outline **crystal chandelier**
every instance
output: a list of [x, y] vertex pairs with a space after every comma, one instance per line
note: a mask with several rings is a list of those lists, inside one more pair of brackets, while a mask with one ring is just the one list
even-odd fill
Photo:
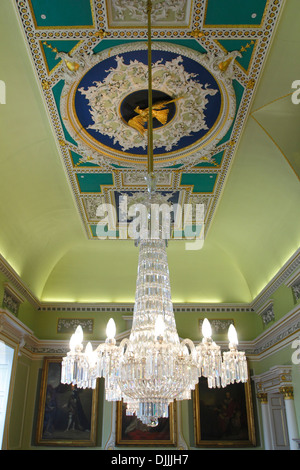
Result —
[[[106, 331], [107, 339], [94, 350], [90, 342], [83, 349], [83, 332], [80, 325], [70, 339], [70, 350], [62, 361], [61, 383], [76, 385], [80, 388], [95, 388], [97, 379], [101, 377], [105, 378], [105, 396], [108, 401], [123, 401], [127, 404], [126, 415], [136, 415], [145, 425], [156, 426], [159, 418], [168, 416], [168, 408], [171, 402], [189, 399], [200, 377], [207, 377], [208, 388], [223, 387], [235, 382], [246, 382], [248, 378], [247, 363], [245, 353], [237, 350], [238, 343], [235, 328], [231, 325], [228, 332], [229, 338], [229, 351], [222, 354], [220, 347], [211, 338], [211, 327], [207, 318], [203, 322], [202, 329], [203, 339], [197, 346], [189, 339], [180, 340], [176, 327], [171, 296], [169, 273], [165, 241], [162, 236], [162, 225], [156, 238], [140, 237], [138, 269], [132, 328], [129, 337], [122, 340], [118, 346], [115, 339], [116, 327], [113, 319], [109, 320]], [[148, 38], [149, 86], [148, 103], [149, 109], [148, 132], [148, 193], [144, 196], [149, 208], [155, 189], [155, 180], [153, 169], [151, 61], [151, 2], [148, 1]]]

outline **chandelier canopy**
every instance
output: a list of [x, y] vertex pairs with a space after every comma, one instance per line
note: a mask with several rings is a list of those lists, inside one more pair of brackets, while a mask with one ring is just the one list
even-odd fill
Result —
[[[180, 340], [177, 332], [171, 297], [169, 272], [166, 249], [166, 241], [163, 236], [163, 221], [160, 221], [160, 229], [154, 238], [141, 232], [138, 242], [140, 246], [134, 310], [132, 327], [129, 338], [123, 339], [119, 344], [115, 343], [116, 327], [113, 319], [109, 320], [106, 331], [107, 339], [94, 350], [90, 342], [83, 349], [83, 333], [80, 325], [70, 339], [70, 350], [62, 361], [61, 383], [76, 385], [80, 388], [95, 388], [98, 377], [104, 377], [107, 401], [124, 401], [127, 405], [126, 413], [130, 415], [135, 414], [145, 425], [156, 426], [159, 418], [168, 416], [168, 408], [170, 403], [191, 398], [191, 394], [200, 377], [206, 377], [209, 388], [224, 387], [233, 382], [246, 382], [248, 378], [247, 364], [245, 353], [237, 350], [238, 341], [235, 329], [232, 324], [229, 329], [229, 351], [222, 354], [220, 347], [211, 338], [212, 333], [209, 321], [205, 319], [202, 326], [203, 339], [197, 346], [189, 339]], [[148, 191], [145, 195], [145, 205], [148, 209], [148, 222], [151, 227], [150, 210], [155, 192], [155, 176], [153, 172], [153, 124], [151, 60], [151, 1], [148, 1], [148, 73], [149, 85], [148, 89]]]

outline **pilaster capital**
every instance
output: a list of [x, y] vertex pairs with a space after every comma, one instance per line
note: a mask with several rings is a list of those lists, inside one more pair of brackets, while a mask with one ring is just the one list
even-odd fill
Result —
[[280, 387], [279, 391], [284, 395], [284, 399], [294, 399], [294, 394], [293, 387], [291, 386], [282, 386], [284, 387]]
[[263, 392], [261, 392], [257, 394], [257, 398], [258, 398], [261, 404], [267, 404], [268, 402], [268, 394]]

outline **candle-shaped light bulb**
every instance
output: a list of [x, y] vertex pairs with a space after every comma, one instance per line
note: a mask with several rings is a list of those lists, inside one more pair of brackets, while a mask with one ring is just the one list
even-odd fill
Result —
[[80, 345], [82, 343], [83, 339], [83, 331], [81, 325], [78, 325], [75, 331], [74, 337], [75, 336], [74, 340], [76, 345]]
[[111, 340], [114, 339], [116, 332], [116, 325], [113, 319], [114, 318], [110, 318], [110, 319], [107, 324], [106, 331], [107, 339]]
[[165, 330], [165, 323], [162, 315], [158, 315], [155, 322], [155, 338], [163, 337]]
[[238, 345], [238, 341], [237, 334], [236, 330], [233, 324], [232, 323], [229, 327], [228, 332], [228, 336], [229, 342], [232, 346], [236, 346]]
[[202, 334], [204, 338], [211, 338], [212, 332], [211, 326], [210, 323], [207, 318], [205, 318], [202, 325]]
[[93, 354], [93, 350], [92, 346], [90, 342], [88, 342], [85, 349], [85, 353], [88, 357], [92, 355]]
[[71, 351], [74, 351], [75, 350], [76, 342], [76, 338], [75, 334], [72, 334], [71, 338], [70, 339], [69, 346]]
[[87, 358], [88, 362], [90, 366], [90, 367], [94, 367], [96, 363], [97, 359], [97, 356], [95, 351], [93, 351], [92, 344], [89, 342], [88, 342], [85, 349], [85, 354]]

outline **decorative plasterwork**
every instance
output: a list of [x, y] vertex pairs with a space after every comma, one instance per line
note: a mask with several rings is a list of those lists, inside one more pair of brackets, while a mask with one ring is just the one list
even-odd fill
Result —
[[262, 319], [264, 324], [266, 325], [272, 321], [276, 320], [275, 319], [275, 316], [273, 308], [273, 300], [270, 300], [259, 309], [259, 311], [257, 311], [257, 314], [261, 316]]
[[[200, 153], [193, 148], [188, 158], [178, 159], [178, 165], [171, 167], [161, 167], [159, 171], [160, 176], [159, 191], [181, 191], [183, 203], [189, 203], [192, 196], [206, 197], [205, 230], [208, 231], [245, 123], [262, 68], [268, 51], [281, 9], [284, 2], [280, 0], [266, 0], [232, 11], [225, 21], [208, 1], [188, 1], [172, 0], [167, 2], [157, 2], [153, 39], [163, 41], [173, 48], [179, 39], [191, 52], [215, 61], [213, 73], [225, 74], [232, 82], [238, 102], [233, 125], [217, 146], [204, 146]], [[43, 14], [41, 5], [34, 0], [14, 0], [24, 31], [25, 36], [56, 137], [57, 143], [84, 227], [88, 238], [97, 239], [94, 220], [89, 218], [87, 199], [91, 196], [104, 196], [107, 203], [113, 199], [113, 191], [145, 190], [146, 186], [142, 176], [146, 170], [114, 165], [106, 159], [99, 160], [97, 165], [92, 163], [95, 154], [87, 155], [84, 146], [78, 145], [65, 132], [63, 117], [60, 113], [60, 93], [63, 83], [75, 76], [72, 67], [74, 57], [79, 67], [99, 53], [109, 54], [120, 41], [127, 45], [129, 41], [136, 41], [136, 47], [147, 38], [146, 24], [140, 23], [141, 3], [133, 0], [129, 2], [117, 1], [113, 3], [103, 0], [90, 1], [90, 9], [82, 19], [74, 3], [74, 12], [70, 11], [67, 17], [57, 0], [53, 3], [58, 7], [54, 15]], [[90, 192], [91, 180], [96, 174], [99, 179]], [[45, 42], [57, 50], [57, 54], [46, 47]], [[57, 18], [56, 24], [51, 25], [50, 18]], [[69, 24], [70, 18], [74, 18], [74, 25]], [[52, 2], [43, 8], [51, 9]], [[114, 26], [112, 22], [120, 22], [120, 26]], [[252, 16], [252, 8], [257, 10]], [[66, 69], [67, 61], [70, 68]]]
[[[213, 334], [216, 333], [216, 334], [223, 333], [227, 333], [229, 327], [232, 323], [234, 326], [234, 320], [230, 319], [211, 319], [210, 317], [210, 321], [209, 319], [212, 328]], [[199, 331], [201, 331], [203, 322], [203, 318], [202, 320], [199, 320]]]
[[[269, 329], [251, 341], [244, 341], [240, 343], [239, 347], [246, 352], [247, 357], [254, 363], [266, 358], [283, 349], [292, 345], [293, 341], [298, 338], [300, 330], [300, 307], [294, 309], [277, 322], [272, 325]], [[8, 311], [2, 310], [0, 313], [0, 330], [1, 334], [15, 340], [19, 344], [23, 354], [25, 354], [32, 359], [39, 359], [46, 355], [63, 355], [67, 353], [69, 348], [68, 340], [40, 340], [35, 337], [34, 333], [12, 314]], [[115, 340], [120, 341], [130, 333], [130, 329], [118, 334]], [[218, 343], [222, 349], [228, 349], [228, 342], [224, 341], [218, 341]], [[130, 317], [125, 315], [126, 327], [130, 327]], [[97, 346], [100, 341], [92, 341], [93, 347]], [[293, 351], [291, 346], [291, 360]], [[105, 341], [104, 337], [101, 341]]]
[[[136, 167], [145, 170], [147, 152], [147, 132], [144, 136], [136, 129], [130, 126], [123, 117], [121, 105], [127, 97], [147, 87], [148, 65], [142, 61], [134, 58], [138, 54], [147, 59], [147, 43], [134, 43], [104, 50], [103, 52], [82, 58], [81, 54], [75, 52], [71, 60], [80, 66], [72, 74], [66, 66], [61, 71], [61, 78], [66, 82], [61, 94], [60, 109], [64, 124], [72, 138], [78, 142], [82, 155], [81, 163], [95, 164], [104, 167], [109, 162], [128, 167]], [[159, 153], [154, 153], [154, 168], [175, 164], [197, 164], [203, 160], [212, 162], [211, 152], [218, 153], [216, 146], [225, 135], [231, 126], [236, 112], [236, 100], [232, 80], [234, 74], [231, 66], [222, 71], [218, 66], [230, 57], [234, 57], [235, 53], [227, 54], [201, 53], [185, 47], [166, 43], [154, 43], [152, 48], [159, 58], [152, 66], [152, 83], [153, 89], [170, 96], [170, 100], [177, 99], [175, 115], [167, 124], [154, 129], [154, 149], [159, 149]], [[188, 66], [192, 67], [187, 59], [193, 63], [198, 73], [192, 73], [186, 70]], [[209, 98], [217, 95], [218, 106]], [[83, 114], [85, 106], [84, 122], [78, 114], [78, 110]], [[208, 124], [207, 113], [213, 116]], [[88, 114], [90, 118], [89, 125], [85, 126]], [[98, 78], [102, 70], [103, 78]], [[172, 54], [171, 60], [166, 59]], [[184, 138], [187, 144], [182, 144]], [[82, 101], [81, 96], [87, 98]]]
[[25, 347], [25, 344], [30, 344], [35, 337], [33, 331], [31, 330], [25, 325], [13, 314], [7, 310], [0, 309], [0, 340], [2, 336], [3, 339], [8, 338], [14, 342], [15, 344], [19, 345], [19, 349]]
[[57, 323], [57, 333], [67, 333], [71, 335], [76, 329], [79, 324], [82, 328], [84, 333], [88, 333], [89, 334], [93, 333], [94, 323], [94, 319], [66, 318], [58, 318]]
[[4, 294], [2, 304], [3, 309], [7, 309], [11, 312], [17, 316], [18, 314], [20, 304], [24, 302], [23, 298], [9, 283], [5, 283], [4, 286]]
[[[116, 55], [116, 68], [111, 68], [110, 72], [102, 82], [98, 82], [87, 89], [79, 88], [78, 91], [88, 99], [91, 114], [94, 124], [88, 126], [101, 134], [107, 135], [120, 145], [123, 151], [136, 147], [146, 149], [147, 141], [141, 133], [120, 120], [119, 108], [123, 98], [145, 86], [147, 78], [147, 66], [143, 63], [136, 60], [132, 61], [128, 65], [124, 63], [124, 59]], [[202, 84], [193, 80], [193, 76], [183, 68], [181, 56], [164, 63], [158, 62], [154, 63], [152, 68], [153, 78], [153, 87], [162, 91], [178, 100], [176, 117], [169, 125], [166, 132], [165, 125], [154, 132], [154, 148], [164, 147], [168, 151], [175, 147], [184, 136], [190, 136], [192, 132], [198, 132], [203, 129], [208, 130], [204, 111], [208, 103], [206, 96], [218, 93], [217, 89], [210, 88], [208, 83]], [[176, 87], [171, 86], [176, 83]], [[232, 113], [231, 120], [234, 118]], [[230, 123], [229, 119], [228, 128]]]
[[[108, 23], [110, 27], [121, 27], [139, 26], [142, 24], [147, 24], [147, 0], [107, 0], [106, 2], [108, 14]], [[162, 27], [166, 25], [169, 27], [180, 28], [189, 26], [192, 0], [153, 0], [153, 10], [152, 21], [153, 27]]]
[[256, 384], [256, 388], [259, 393], [279, 393], [282, 387], [287, 387], [292, 385], [292, 366], [274, 366], [268, 371], [262, 374], [252, 377]]
[[[273, 323], [267, 330], [256, 338], [255, 345], [249, 353], [253, 356], [251, 360], [259, 360], [268, 356], [278, 350], [291, 344], [293, 340], [297, 339], [300, 331], [300, 306], [297, 306], [278, 321]], [[291, 348], [291, 357], [293, 352]]]
[[282, 284], [286, 283], [289, 279], [294, 278], [295, 274], [298, 270], [300, 265], [300, 249], [298, 249], [293, 256], [289, 259], [275, 276], [271, 280], [254, 300], [252, 303], [252, 305], [255, 311], [258, 311], [266, 301], [268, 301], [271, 296]]
[[293, 292], [295, 299], [297, 302], [300, 298], [300, 269], [298, 269], [285, 283], [286, 286], [291, 288]]

